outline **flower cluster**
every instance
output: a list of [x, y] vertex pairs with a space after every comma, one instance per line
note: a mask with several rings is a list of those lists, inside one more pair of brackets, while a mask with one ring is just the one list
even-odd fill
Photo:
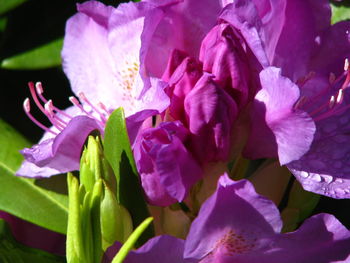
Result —
[[[116, 8], [94, 1], [78, 5], [78, 12], [67, 23], [62, 56], [64, 70], [78, 99], [71, 97], [73, 107], [63, 111], [58, 109], [44, 97], [41, 84], [28, 84], [35, 103], [54, 125], [50, 128], [45, 127], [30, 114], [29, 99], [24, 102], [26, 114], [47, 132], [38, 144], [22, 151], [25, 160], [16, 175], [31, 177], [46, 177], [79, 169], [80, 155], [87, 136], [96, 129], [103, 136], [107, 118], [115, 108], [123, 107], [133, 152], [146, 200], [152, 206], [166, 207], [179, 203], [185, 204], [193, 212], [191, 224], [185, 241], [171, 236], [162, 235], [153, 239], [128, 255], [126, 262], [156, 262], [160, 258], [165, 262], [349, 262], [350, 234], [332, 215], [322, 214], [311, 217], [296, 232], [281, 234], [282, 223], [277, 209], [271, 201], [256, 193], [253, 186], [246, 180], [232, 181], [226, 173], [233, 161], [242, 156], [249, 160], [275, 158], [281, 166], [285, 165], [301, 184], [305, 190], [335, 198], [350, 198], [350, 147], [342, 147], [349, 143], [350, 70], [348, 59], [350, 55], [349, 21], [330, 25], [331, 10], [327, 0], [279, 0], [275, 1], [263, 0], [146, 0], [141, 2], [121, 4]], [[204, 196], [209, 197], [203, 204], [196, 195], [205, 190], [204, 183], [212, 183]], [[105, 261], [121, 246], [116, 244], [105, 255]]]

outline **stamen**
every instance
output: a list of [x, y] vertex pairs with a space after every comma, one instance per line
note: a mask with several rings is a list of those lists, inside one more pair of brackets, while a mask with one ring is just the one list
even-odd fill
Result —
[[303, 86], [306, 82], [314, 77], [316, 73], [314, 71], [310, 71], [312, 72], [309, 72], [306, 76], [302, 77], [301, 78], [297, 80], [297, 84], [300, 86]]
[[344, 71], [348, 71], [349, 69], [349, 61], [346, 57], [344, 64]]
[[[41, 95], [43, 94], [43, 90], [42, 83], [40, 82], [36, 82], [35, 87], [36, 87], [36, 91], [38, 94], [40, 98], [42, 98]], [[44, 97], [43, 100], [44, 101], [46, 102]]]
[[88, 104], [100, 117], [102, 121], [102, 122], [106, 122], [107, 120], [105, 116], [88, 100], [83, 92], [79, 92], [78, 95], [80, 99]]
[[[40, 99], [45, 103], [46, 103], [49, 101], [42, 95], [44, 91], [42, 85], [42, 83], [41, 82], [37, 82], [35, 85], [37, 93]], [[53, 105], [53, 102], [52, 104], [53, 110], [57, 113], [59, 113], [68, 118], [70, 119], [74, 118], [72, 116], [66, 113]]]
[[50, 121], [57, 129], [61, 131], [62, 130], [66, 127], [66, 123], [60, 123], [60, 120], [59, 122], [58, 118], [53, 111], [52, 105], [52, 101], [50, 99], [45, 105], [45, 109], [47, 113], [46, 115], [47, 117]]
[[341, 104], [343, 101], [344, 96], [343, 89], [340, 89], [338, 92], [337, 96], [336, 101], [337, 104]]
[[[52, 100], [50, 100], [45, 104], [45, 107], [47, 103], [48, 107], [48, 109], [49, 109], [53, 117], [59, 121], [64, 125], [65, 125], [69, 124], [61, 118], [56, 114], [55, 113], [54, 111], [56, 111], [57, 114], [57, 111], [54, 109], [56, 108], [53, 104]], [[58, 112], [61, 113], [63, 113], [63, 111], [59, 110]], [[73, 117], [69, 118], [69, 119], [73, 119], [71, 118]], [[46, 109], [46, 107], [44, 108]]]
[[307, 99], [307, 97], [303, 96], [297, 101], [298, 102], [294, 105], [294, 109], [299, 109], [306, 103]]
[[[344, 71], [341, 75], [336, 78], [334, 73], [330, 73], [329, 77], [329, 81], [330, 85], [308, 101], [308, 107], [312, 106], [314, 102], [315, 102], [323, 98], [324, 94], [332, 91], [333, 95], [331, 95], [330, 100], [325, 104], [323, 104], [308, 114], [316, 121], [319, 121], [341, 113], [345, 111], [346, 109], [350, 108], [350, 105], [342, 105], [344, 100], [345, 91], [350, 85], [350, 64], [348, 59], [345, 59], [344, 66]], [[303, 98], [295, 105], [300, 108], [300, 106]], [[305, 108], [304, 106], [304, 110], [309, 111]], [[333, 92], [336, 90], [336, 93]], [[343, 83], [340, 82], [343, 81]]]
[[[52, 100], [48, 100], [43, 96], [44, 90], [40, 81], [35, 84], [33, 82], [29, 82], [28, 85], [32, 98], [37, 106], [40, 110], [49, 120], [54, 127], [59, 131], [65, 129], [69, 122], [73, 117], [61, 110], [54, 106]], [[79, 93], [79, 97], [92, 108], [91, 112], [87, 111], [77, 98], [73, 97], [69, 98], [73, 105], [79, 108], [83, 113], [99, 122], [101, 126], [105, 126], [107, 120], [106, 116], [111, 115], [107, 108], [104, 104], [100, 102], [97, 104], [100, 109], [95, 106], [86, 98], [85, 93]], [[26, 114], [35, 124], [44, 130], [53, 134], [57, 135], [58, 133], [52, 130], [41, 123], [31, 115], [30, 110], [30, 102], [28, 97], [23, 103], [23, 107]], [[96, 118], [94, 114], [98, 114], [100, 118]], [[61, 116], [65, 116], [68, 120], [66, 120]], [[57, 115], [60, 113], [61, 117]], [[103, 112], [100, 111], [103, 110]]]
[[90, 116], [90, 113], [85, 110], [78, 100], [78, 99], [73, 96], [69, 97], [70, 102], [75, 106], [79, 108], [81, 111], [85, 113], [89, 116]]
[[104, 112], [105, 110], [105, 112], [108, 116], [110, 113], [105, 105], [101, 102], [99, 102], [98, 105]]
[[334, 107], [335, 103], [335, 97], [333, 96], [331, 96], [331, 98], [329, 102], [329, 109], [332, 109]]
[[42, 124], [37, 120], [30, 114], [30, 102], [29, 98], [27, 98], [24, 100], [23, 107], [26, 114], [32, 122], [36, 124], [36, 125], [42, 129], [55, 135], [57, 135], [57, 133], [51, 130], [47, 127]]
[[42, 113], [46, 114], [45, 111], [45, 110], [38, 99], [37, 95], [36, 94], [33, 82], [29, 82], [28, 84], [30, 91], [31, 94], [34, 101], [37, 106], [42, 112]]

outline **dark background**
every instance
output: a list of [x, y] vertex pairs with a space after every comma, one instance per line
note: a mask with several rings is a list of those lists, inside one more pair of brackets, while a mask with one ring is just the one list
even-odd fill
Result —
[[[63, 0], [29, 0], [29, 1], [5, 14], [7, 21], [6, 29], [0, 33], [0, 62], [4, 59], [54, 40], [64, 35], [65, 21], [76, 12], [76, 3], [83, 1]], [[39, 140], [42, 134], [42, 130], [32, 123], [25, 114], [22, 108], [22, 104], [25, 98], [30, 96], [27, 86], [27, 81], [41, 81], [45, 89], [45, 96], [54, 100], [55, 105], [61, 108], [65, 108], [70, 105], [68, 98], [72, 93], [70, 90], [69, 83], [60, 66], [54, 68], [39, 70], [10, 70], [0, 69], [0, 86], [1, 90], [0, 101], [0, 117], [14, 127], [31, 141], [35, 142]], [[313, 213], [325, 212], [334, 214], [343, 224], [350, 228], [350, 200], [335, 200], [323, 197]], [[42, 114], [37, 111], [32, 112], [39, 120], [48, 125], [49, 124]], [[105, 3], [116, 6], [119, 1], [101, 1]], [[349, 0], [340, 4], [350, 5]]]

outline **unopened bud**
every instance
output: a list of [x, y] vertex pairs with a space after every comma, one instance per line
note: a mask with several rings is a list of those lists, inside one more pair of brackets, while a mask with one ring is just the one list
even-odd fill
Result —
[[94, 185], [97, 180], [102, 179], [106, 180], [111, 187], [114, 187], [114, 183], [115, 181], [113, 172], [104, 156], [102, 147], [99, 136], [96, 137], [90, 136], [89, 135], [87, 144], [83, 151], [81, 159], [80, 168], [80, 180], [82, 185], [84, 185], [86, 192], [92, 191]]
[[129, 236], [132, 232], [133, 228], [132, 221], [131, 217], [128, 211], [121, 205], [117, 201], [112, 191], [105, 184], [104, 191], [104, 197], [101, 203], [100, 211], [100, 215], [102, 239], [103, 249], [105, 249], [111, 245], [116, 241], [122, 242], [126, 241]]

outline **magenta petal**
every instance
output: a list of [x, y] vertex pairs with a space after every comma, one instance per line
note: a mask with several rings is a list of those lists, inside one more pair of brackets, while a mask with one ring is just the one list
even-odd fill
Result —
[[[245, 180], [235, 182], [229, 179], [227, 175], [223, 175], [219, 180], [216, 192], [203, 204], [197, 217], [193, 222], [185, 243], [184, 258], [189, 259], [198, 260], [215, 253], [227, 249], [229, 250], [228, 254], [239, 254], [240, 246], [245, 247], [248, 251], [257, 249], [264, 245], [264, 239], [274, 235], [281, 230], [282, 224], [277, 207], [269, 200], [257, 194], [256, 193], [251, 183]], [[217, 262], [209, 260], [206, 262]]]
[[260, 257], [261, 261], [259, 260], [255, 262], [267, 262], [304, 263], [311, 263], [348, 262], [350, 258], [350, 233], [334, 216], [327, 214], [318, 214], [306, 220], [298, 230], [292, 233], [281, 234], [275, 237], [272, 241], [275, 245], [275, 249], [271, 249], [270, 251], [266, 251], [266, 255]]
[[27, 221], [25, 221], [12, 215], [2, 211], [0, 211], [0, 218], [4, 219], [9, 225], [12, 233], [16, 240], [25, 245], [30, 247], [39, 249], [44, 250], [48, 252], [60, 255], [65, 255], [65, 244], [66, 236], [35, 225]]
[[156, 128], [149, 128], [141, 131], [134, 145], [134, 151], [135, 159], [141, 178], [143, 188], [150, 203], [159, 206], [167, 206], [177, 201], [180, 202], [186, 197], [191, 186], [201, 178], [202, 172], [200, 167], [185, 147], [183, 143], [187, 136], [188, 132], [179, 121], [174, 122], [166, 122], [162, 123]]
[[305, 221], [297, 231], [283, 234], [280, 233], [282, 224], [277, 207], [271, 201], [256, 193], [251, 183], [245, 180], [234, 182], [225, 175], [219, 179], [217, 191], [203, 204], [197, 217], [192, 224], [185, 243], [184, 258], [198, 262], [209, 263], [213, 262], [228, 263], [236, 262], [243, 263], [330, 263], [347, 262], [350, 258], [350, 232], [334, 216], [327, 214], [320, 214], [312, 217]]
[[350, 128], [349, 117], [350, 111], [349, 107], [350, 101], [350, 94], [345, 90], [341, 105], [337, 105], [331, 109], [321, 107], [324, 105], [328, 106], [330, 96], [337, 92], [342, 81], [336, 85], [330, 86], [328, 78], [324, 77], [314, 77], [302, 86], [303, 95], [307, 98], [303, 108], [307, 109], [315, 120], [316, 124], [316, 132], [311, 146], [308, 152], [299, 159], [287, 165], [306, 190], [335, 198], [350, 198], [350, 151], [349, 147], [344, 147], [350, 143], [349, 128]]
[[337, 76], [343, 72], [343, 67], [345, 59], [350, 57], [349, 33], [350, 25], [350, 21], [342, 21], [330, 27], [321, 34], [318, 39], [317, 39], [319, 43], [317, 48], [313, 51], [313, 56], [310, 63], [310, 69], [316, 72], [325, 74], [327, 78], [330, 72], [332, 72]]
[[66, 26], [66, 30], [62, 52], [63, 68], [70, 81], [72, 89], [75, 93], [84, 92], [91, 101], [95, 103], [102, 101], [109, 108], [113, 108], [120, 100], [120, 91], [118, 91], [118, 85], [116, 77], [115, 62], [110, 51], [107, 40], [108, 32], [108, 20], [114, 8], [110, 6], [108, 7], [97, 1], [90, 1], [78, 6], [80, 12], [69, 19]]
[[236, 29], [239, 30], [255, 56], [262, 66], [266, 67], [270, 65], [265, 49], [265, 44], [263, 40], [262, 22], [259, 16], [258, 11], [256, 7], [252, 1], [246, 0], [238, 0], [226, 6], [219, 17], [231, 25]]
[[16, 174], [16, 175], [26, 177], [48, 177], [55, 174], [64, 173], [71, 171], [78, 170], [80, 162], [80, 156], [84, 142], [89, 134], [94, 130], [101, 130], [101, 128], [94, 119], [84, 116], [77, 116], [70, 121], [65, 129], [54, 138], [46, 140], [30, 148], [26, 148], [21, 151], [26, 160]]
[[[329, 26], [331, 13], [328, 0], [313, 1], [313, 0], [296, 0], [292, 1], [286, 1], [286, 5], [283, 29], [277, 43], [273, 60], [272, 65], [282, 68], [283, 75], [289, 77], [294, 81], [308, 73], [308, 63], [311, 57], [311, 53], [316, 46], [317, 40], [316, 38], [321, 31]], [[293, 59], [290, 59], [290, 54], [293, 54]]]
[[172, 5], [163, 6], [161, 9], [155, 10], [153, 14], [146, 18], [145, 23], [145, 29], [142, 36], [141, 63], [144, 63], [144, 67], [149, 74], [157, 77], [161, 77], [166, 68], [167, 62], [171, 52], [175, 49], [182, 50], [192, 57], [198, 57], [200, 45], [206, 33], [215, 25], [218, 16], [222, 8], [223, 3], [218, 0], [203, 0], [199, 2], [195, 0], [190, 0], [186, 1], [178, 1]]
[[[167, 263], [180, 263], [184, 262], [183, 257], [184, 241], [180, 239], [170, 236], [166, 235], [162, 235], [153, 238], [149, 240], [141, 247], [136, 250], [130, 251], [126, 258], [123, 262], [128, 263], [154, 263], [158, 262]], [[114, 257], [121, 247], [120, 243], [116, 242], [112, 247], [108, 248], [104, 257], [103, 263], [110, 263]]]
[[153, 263], [157, 262], [168, 263], [180, 263], [184, 262], [183, 257], [184, 241], [180, 239], [166, 235], [158, 236], [149, 240], [147, 243], [135, 251], [131, 251], [126, 260], [125, 263], [141, 263], [139, 262], [148, 263]]
[[[182, 61], [172, 73], [170, 78], [168, 81], [168, 87], [165, 89], [170, 98], [169, 114], [176, 120], [181, 120], [184, 124], [187, 121], [185, 116], [184, 103], [185, 98], [193, 88], [201, 76], [202, 74], [202, 67], [201, 63], [190, 57], [185, 57]], [[169, 63], [168, 68], [171, 67], [171, 63], [175, 60], [178, 55], [178, 52], [174, 53], [175, 59], [171, 58]]]
[[275, 50], [285, 22], [285, 13], [287, 2], [286, 0], [275, 1], [269, 0], [253, 0], [259, 14], [260, 20], [261, 18], [262, 28], [260, 33], [262, 37], [267, 57], [270, 63], [272, 63], [275, 54]]
[[[245, 150], [245, 154], [254, 158], [273, 157], [276, 153], [270, 151], [275, 150], [270, 145], [276, 145], [278, 155], [281, 165], [297, 160], [307, 152], [311, 145], [315, 131], [315, 124], [308, 114], [300, 110], [294, 109], [294, 105], [298, 100], [300, 96], [298, 87], [287, 78], [281, 76], [281, 69], [270, 67], [260, 72], [260, 77], [262, 88], [257, 94], [255, 103], [256, 105], [251, 114], [252, 118], [252, 131]], [[265, 122], [267, 126], [256, 126], [264, 122], [260, 119], [262, 116], [261, 111], [263, 106], [265, 110]], [[253, 112], [258, 110], [261, 112]]]
[[[344, 120], [348, 120], [348, 118], [345, 114], [343, 118], [341, 116], [318, 123], [315, 139], [308, 153], [305, 154], [302, 158], [287, 165], [291, 171], [301, 183], [305, 190], [335, 198], [350, 198], [350, 175], [349, 161], [350, 151], [349, 147], [344, 147], [350, 143], [350, 137], [347, 132], [343, 133], [340, 128]], [[350, 114], [348, 110], [346, 114]], [[336, 130], [338, 127], [339, 131]]]
[[209, 74], [204, 74], [199, 80], [196, 85], [187, 96], [184, 103], [190, 131], [191, 133], [190, 144], [195, 155], [201, 162], [216, 161], [226, 161], [229, 156], [231, 148], [231, 139], [233, 123], [235, 121], [237, 114], [237, 108], [236, 104], [228, 94], [213, 81], [213, 76]]
[[[159, 112], [155, 110], [144, 110], [136, 113], [126, 118], [126, 122], [128, 133], [129, 138], [132, 148], [137, 136], [141, 131], [141, 127], [144, 128], [150, 128], [152, 124], [152, 119], [151, 121], [152, 116], [156, 116]], [[148, 125], [149, 121], [151, 123]]]
[[206, 36], [202, 43], [200, 54], [200, 59], [203, 63], [203, 71], [214, 74], [214, 80], [229, 93], [233, 95], [236, 103], [242, 108], [247, 102], [249, 93], [254, 95], [255, 91], [249, 84], [251, 77], [249, 73], [249, 61], [245, 50], [243, 49], [244, 41], [238, 33], [229, 25], [225, 23], [223, 23], [214, 27]]
[[167, 87], [167, 83], [159, 79], [150, 77], [152, 78], [149, 78], [150, 87], [142, 93], [142, 95], [136, 100], [133, 102], [137, 105], [134, 108], [133, 114], [134, 113], [144, 110], [155, 110], [161, 113], [165, 111], [169, 105], [170, 104], [170, 100], [168, 96], [165, 92], [165, 88]]

